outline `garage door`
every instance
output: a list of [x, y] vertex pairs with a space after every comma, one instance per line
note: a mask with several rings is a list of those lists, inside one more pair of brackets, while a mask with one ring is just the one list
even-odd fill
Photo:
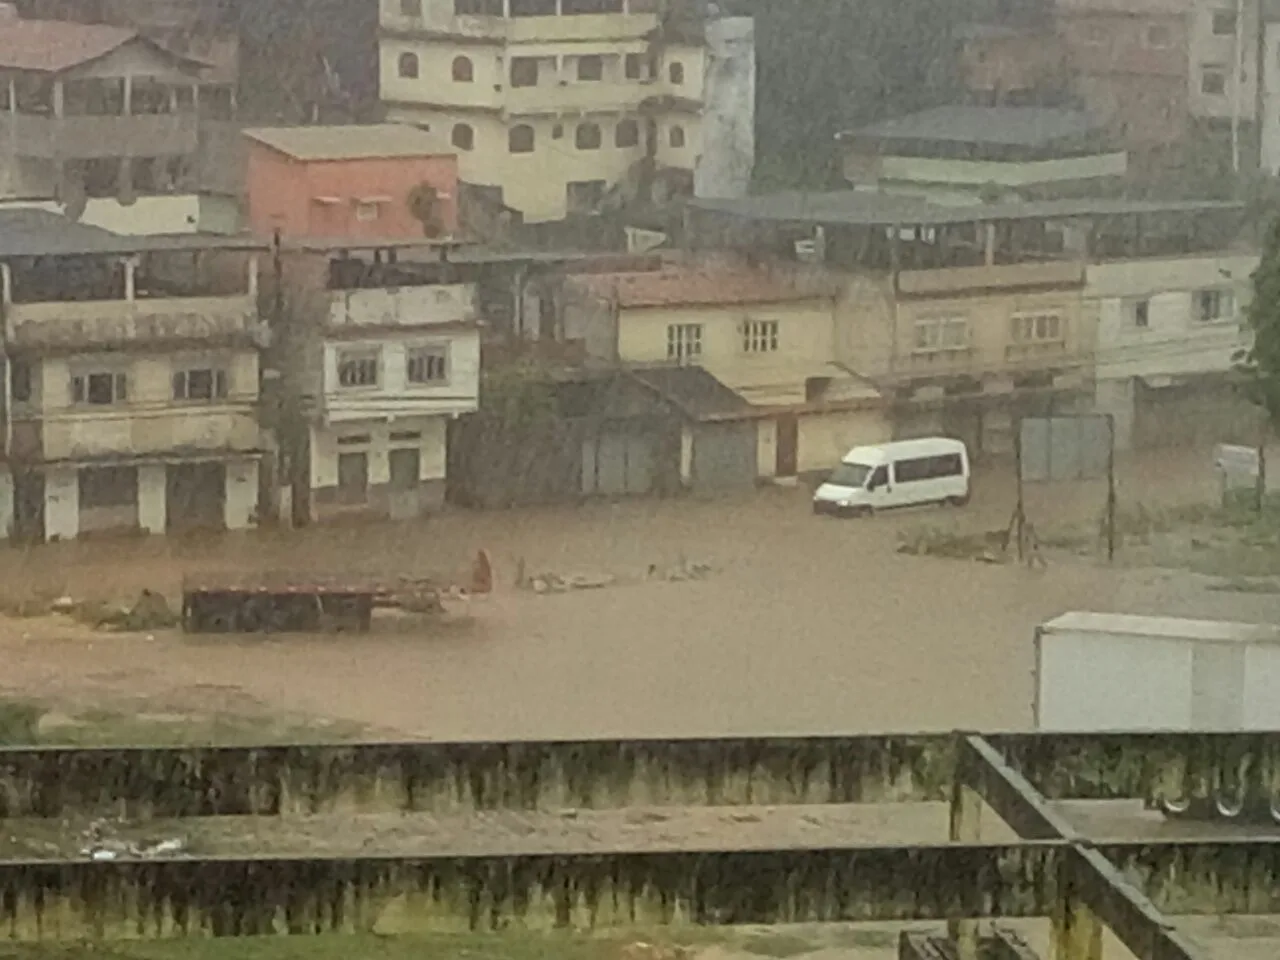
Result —
[[654, 489], [655, 457], [655, 439], [647, 434], [623, 432], [604, 432], [584, 442], [583, 457], [583, 492], [587, 495], [613, 496], [649, 494]]
[[754, 421], [742, 423], [702, 424], [694, 429], [692, 468], [692, 486], [697, 490], [746, 488], [754, 485], [757, 472], [757, 425]]
[[221, 462], [169, 465], [166, 471], [166, 507], [167, 527], [171, 530], [222, 529], [225, 524], [225, 467]]

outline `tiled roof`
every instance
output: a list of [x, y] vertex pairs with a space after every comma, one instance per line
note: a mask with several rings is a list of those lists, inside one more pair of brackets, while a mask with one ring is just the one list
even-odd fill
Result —
[[346, 160], [380, 158], [406, 158], [437, 155], [443, 152], [438, 138], [411, 125], [390, 123], [361, 125], [329, 125], [257, 128], [244, 130], [246, 136], [298, 160], [309, 161]]
[[688, 416], [696, 418], [737, 414], [751, 409], [750, 403], [703, 368], [692, 366], [636, 368], [630, 372], [638, 380], [648, 386]]
[[7, 18], [0, 20], [0, 68], [16, 70], [55, 73], [102, 57], [138, 36], [136, 30], [100, 24], [84, 24], [66, 21]]
[[799, 289], [787, 276], [764, 271], [670, 268], [653, 271], [573, 276], [572, 283], [598, 296], [614, 300], [622, 307], [653, 307], [693, 305], [725, 305], [792, 301], [813, 298], [822, 294]]

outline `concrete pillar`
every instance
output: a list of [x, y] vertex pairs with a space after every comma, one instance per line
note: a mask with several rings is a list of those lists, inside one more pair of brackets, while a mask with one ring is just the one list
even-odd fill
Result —
[[132, 75], [126, 74], [123, 80], [123, 98], [122, 115], [127, 116], [132, 115]]
[[248, 263], [248, 293], [256, 302], [259, 286], [259, 262], [256, 256], [250, 256]]
[[125, 272], [125, 297], [126, 301], [132, 301], [136, 299], [136, 273], [137, 263], [135, 259], [131, 257], [124, 260], [123, 264]]
[[10, 470], [6, 468], [0, 471], [0, 540], [7, 540], [12, 536], [14, 513], [13, 476]]
[[987, 266], [993, 266], [995, 262], [996, 230], [996, 226], [994, 222], [989, 222], [983, 225], [984, 235], [984, 261]]
[[12, 276], [10, 266], [6, 263], [0, 263], [0, 303], [7, 305], [12, 303]]
[[56, 118], [61, 118], [64, 114], [64, 95], [63, 82], [60, 80], [55, 80], [53, 88], [53, 113]]
[[1109, 414], [1114, 418], [1115, 430], [1115, 446], [1117, 451], [1132, 450], [1136, 395], [1135, 381], [1132, 377], [1109, 379], [1097, 379], [1095, 386], [1095, 396], [1094, 409], [1098, 414]]
[[230, 461], [226, 464], [224, 514], [224, 523], [228, 530], [248, 529], [256, 525], [259, 487], [259, 464], [257, 460]]
[[78, 536], [79, 507], [78, 471], [74, 468], [49, 469], [45, 474], [45, 534], [47, 540], [72, 540]]
[[[957, 780], [953, 785], [950, 809], [949, 842], [974, 844], [980, 842], [980, 824], [983, 801], [979, 794]], [[979, 920], [967, 918], [948, 921], [948, 934], [956, 949], [958, 960], [979, 960], [979, 945], [980, 939]]]
[[1051, 922], [1050, 947], [1050, 960], [1103, 960], [1103, 925], [1094, 913], [1068, 890], [1056, 906]]
[[138, 467], [138, 514], [139, 526], [143, 531], [153, 534], [164, 534], [167, 527], [167, 514], [166, 491], [167, 467], [163, 464], [146, 464]]

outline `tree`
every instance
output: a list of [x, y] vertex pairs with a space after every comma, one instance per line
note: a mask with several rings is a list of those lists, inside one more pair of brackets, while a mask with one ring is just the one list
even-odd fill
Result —
[[1273, 429], [1280, 427], [1280, 217], [1272, 223], [1264, 241], [1260, 264], [1252, 276], [1253, 298], [1247, 311], [1247, 319], [1253, 333], [1253, 345], [1240, 359], [1250, 399], [1261, 407]]

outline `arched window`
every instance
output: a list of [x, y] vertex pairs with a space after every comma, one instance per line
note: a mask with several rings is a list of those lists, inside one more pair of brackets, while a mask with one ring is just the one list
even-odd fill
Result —
[[535, 144], [535, 134], [532, 126], [525, 124], [521, 124], [511, 128], [509, 132], [509, 153], [533, 153]]
[[679, 149], [684, 147], [686, 142], [685, 132], [683, 127], [677, 125], [671, 127], [669, 131], [669, 145], [673, 148]]
[[685, 73], [683, 64], [679, 62], [672, 62], [669, 66], [669, 74], [670, 82], [675, 85], [680, 85], [684, 83]]
[[638, 123], [631, 119], [624, 119], [618, 123], [615, 132], [615, 146], [619, 148], [629, 148], [637, 146], [639, 142], [639, 130]]
[[406, 52], [401, 54], [398, 59], [398, 73], [401, 78], [412, 79], [417, 79], [419, 76], [419, 60], [416, 54]]
[[451, 139], [453, 146], [461, 150], [468, 151], [474, 149], [474, 130], [469, 124], [463, 123], [458, 123], [453, 126]]
[[575, 130], [575, 146], [581, 150], [591, 150], [600, 149], [602, 142], [601, 129], [597, 123], [580, 123]]
[[474, 71], [472, 62], [468, 57], [462, 56], [457, 56], [452, 63], [452, 79], [456, 82], [472, 82], [474, 79]]

